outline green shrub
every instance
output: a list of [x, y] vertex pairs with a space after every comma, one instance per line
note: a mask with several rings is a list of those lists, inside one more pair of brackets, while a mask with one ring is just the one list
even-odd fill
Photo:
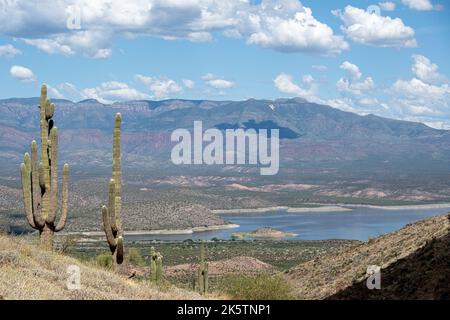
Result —
[[273, 276], [266, 274], [262, 274], [254, 276], [245, 276], [236, 274], [232, 274], [225, 277], [223, 285], [225, 293], [233, 299], [244, 300], [282, 300], [291, 299], [289, 286], [286, 280], [279, 276]]
[[128, 260], [129, 263], [136, 266], [140, 266], [144, 265], [144, 260], [139, 249], [135, 248], [130, 248], [126, 256]]
[[109, 269], [110, 268], [113, 266], [113, 262], [112, 255], [109, 253], [104, 253], [97, 255], [95, 259], [98, 266]]

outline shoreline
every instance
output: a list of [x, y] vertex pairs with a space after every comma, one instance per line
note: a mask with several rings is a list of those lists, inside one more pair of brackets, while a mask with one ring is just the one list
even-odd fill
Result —
[[354, 207], [363, 207], [376, 209], [387, 210], [408, 210], [429, 209], [450, 208], [450, 203], [437, 203], [435, 204], [428, 204], [406, 205], [392, 205], [388, 206], [372, 205], [357, 205], [359, 204], [351, 205], [347, 205], [345, 206]]
[[338, 205], [324, 205], [326, 206], [314, 207], [295, 207], [281, 206], [260, 208], [242, 209], [224, 209], [210, 210], [215, 214], [228, 214], [263, 213], [277, 211], [282, 211], [291, 213], [322, 212], [335, 212], [352, 211], [352, 209], [348, 208]]
[[[207, 226], [195, 227], [184, 229], [170, 229], [148, 230], [137, 230], [125, 231], [124, 234], [125, 238], [128, 235], [138, 235], [136, 236], [145, 235], [175, 235], [192, 234], [196, 232], [212, 231], [217, 230], [238, 228], [240, 226], [237, 224], [226, 224], [224, 225], [219, 225]], [[87, 236], [104, 236], [104, 231], [85, 231], [83, 232], [72, 232], [66, 234], [71, 234]]]
[[384, 210], [410, 210], [429, 209], [450, 208], [450, 203], [421, 204], [407, 205], [389, 205], [385, 206], [379, 205], [357, 204], [347, 204], [341, 203], [331, 204], [309, 203], [311, 204], [318, 205], [318, 207], [296, 207], [280, 206], [244, 209], [218, 209], [210, 210], [215, 214], [221, 215], [224, 214], [242, 214], [265, 213], [276, 211], [281, 211], [291, 213], [303, 213], [326, 212], [344, 212], [353, 211], [353, 208], [357, 208], [361, 207]]

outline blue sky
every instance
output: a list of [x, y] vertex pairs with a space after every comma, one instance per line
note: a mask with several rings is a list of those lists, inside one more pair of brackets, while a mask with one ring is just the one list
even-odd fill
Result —
[[[445, 0], [342, 1], [310, 0], [257, 1], [171, 0], [88, 1], [84, 0], [34, 1], [0, 0], [0, 98], [37, 96], [42, 82], [50, 85], [50, 96], [75, 100], [94, 98], [105, 103], [137, 99], [159, 100], [169, 98], [236, 100], [251, 98], [270, 99], [299, 96], [311, 101], [362, 114], [372, 113], [393, 118], [423, 122], [438, 128], [450, 128], [450, 40], [450, 2]], [[378, 14], [366, 11], [369, 6], [379, 10]], [[72, 24], [67, 21], [75, 16]]]

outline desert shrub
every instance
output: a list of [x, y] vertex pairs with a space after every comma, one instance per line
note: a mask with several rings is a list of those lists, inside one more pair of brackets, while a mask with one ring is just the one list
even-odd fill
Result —
[[231, 274], [226, 276], [222, 285], [226, 294], [230, 296], [232, 299], [245, 300], [283, 300], [291, 298], [288, 282], [280, 276], [272, 276], [268, 274], [262, 274], [254, 276], [247, 276], [236, 274]]
[[66, 236], [62, 236], [62, 238], [59, 244], [58, 245], [58, 252], [62, 254], [67, 254], [71, 248], [75, 245], [78, 239], [78, 236], [76, 235], [64, 235]]
[[130, 248], [127, 253], [126, 257], [127, 257], [129, 263], [133, 265], [138, 266], [144, 265], [144, 260], [139, 249], [135, 248]]
[[110, 268], [113, 266], [113, 262], [112, 255], [109, 253], [102, 253], [98, 255], [97, 255], [95, 259], [98, 266], [109, 269]]

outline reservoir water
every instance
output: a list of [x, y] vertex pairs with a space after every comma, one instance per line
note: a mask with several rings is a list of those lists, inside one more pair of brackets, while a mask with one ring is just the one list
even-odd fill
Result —
[[211, 240], [212, 238], [225, 239], [231, 239], [232, 233], [239, 232], [253, 231], [259, 228], [268, 227], [287, 232], [297, 234], [293, 237], [285, 238], [287, 240], [310, 240], [343, 239], [366, 240], [370, 237], [374, 237], [397, 230], [410, 223], [429, 217], [446, 213], [450, 211], [450, 207], [438, 208], [386, 209], [351, 205], [342, 207], [353, 209], [351, 211], [329, 212], [313, 212], [291, 213], [284, 211], [278, 211], [261, 213], [221, 215], [228, 222], [241, 225], [237, 228], [198, 232], [191, 234], [167, 235], [127, 235], [126, 239], [130, 241], [143, 240], [179, 240], [194, 239]]

